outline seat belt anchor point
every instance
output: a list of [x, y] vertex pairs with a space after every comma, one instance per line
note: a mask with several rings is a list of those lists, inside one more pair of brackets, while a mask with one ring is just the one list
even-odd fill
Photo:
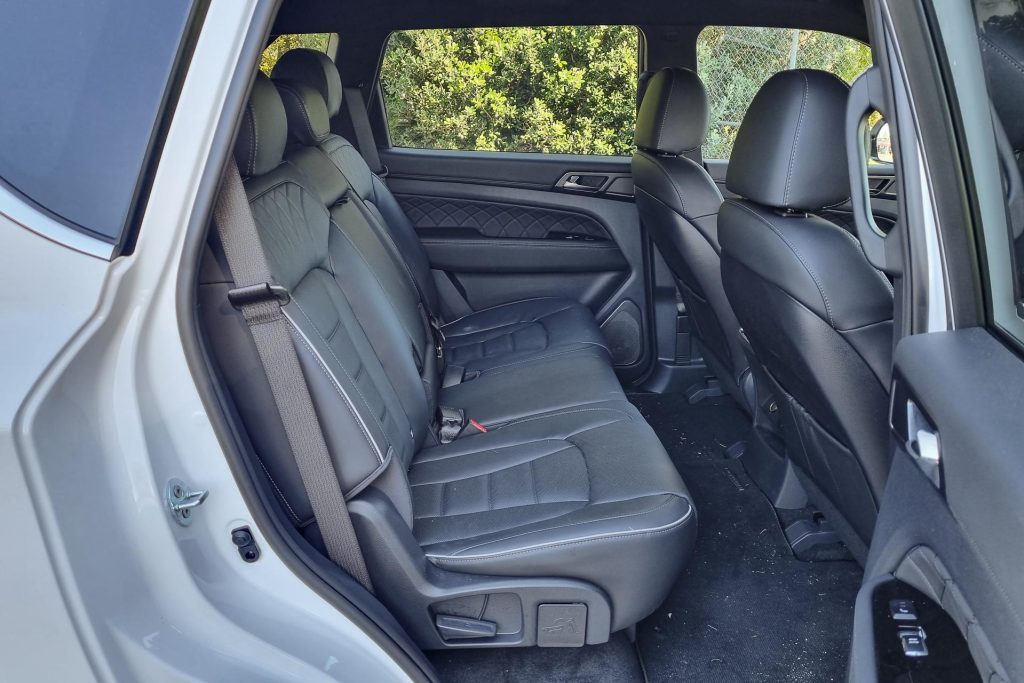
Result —
[[261, 303], [277, 299], [282, 307], [290, 302], [290, 293], [285, 287], [267, 282], [257, 284], [241, 287], [230, 290], [227, 295], [228, 300], [235, 309], [241, 310], [244, 306]]

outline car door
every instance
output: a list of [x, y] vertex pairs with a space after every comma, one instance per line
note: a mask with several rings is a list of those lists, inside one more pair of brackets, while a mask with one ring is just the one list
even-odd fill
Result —
[[[899, 126], [907, 230], [901, 243], [859, 230], [868, 257], [891, 272], [903, 270], [897, 288], [907, 334], [897, 344], [889, 415], [894, 457], [856, 607], [850, 674], [851, 681], [1024, 681], [1024, 539], [1024, 370], [1020, 267], [1013, 254], [1020, 227], [1020, 176], [1017, 157], [998, 127], [1020, 124], [1004, 116], [1024, 101], [1024, 88], [1015, 73], [1024, 50], [1015, 28], [1024, 20], [1017, 3], [885, 0], [876, 4], [872, 19], [886, 49], [883, 62], [891, 64], [892, 108]], [[860, 115], [880, 101], [881, 82], [865, 81], [852, 95], [851, 110]], [[1003, 32], [994, 43], [987, 40], [987, 31]], [[897, 253], [905, 257], [905, 268], [895, 263]]]
[[[389, 186], [416, 229], [426, 250], [449, 319], [512, 301], [560, 295], [582, 302], [594, 312], [612, 349], [619, 375], [626, 380], [638, 378], [649, 362], [646, 250], [634, 203], [630, 164], [640, 35], [635, 27], [596, 26], [487, 29], [440, 29], [396, 32], [388, 39], [379, 76], [381, 98], [370, 98], [384, 108], [389, 143], [380, 153]], [[586, 41], [599, 41], [604, 49], [596, 54], [583, 48]]]

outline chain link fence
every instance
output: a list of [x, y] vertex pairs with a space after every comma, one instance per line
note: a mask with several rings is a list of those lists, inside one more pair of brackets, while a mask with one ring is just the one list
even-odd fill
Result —
[[707, 27], [698, 38], [698, 69], [707, 89], [710, 107], [710, 124], [708, 136], [703, 149], [703, 157], [711, 159], [728, 159], [743, 116], [757, 91], [770, 76], [782, 70], [798, 68], [820, 69], [835, 74], [849, 83], [871, 64], [870, 47], [850, 38], [818, 31], [744, 27]]

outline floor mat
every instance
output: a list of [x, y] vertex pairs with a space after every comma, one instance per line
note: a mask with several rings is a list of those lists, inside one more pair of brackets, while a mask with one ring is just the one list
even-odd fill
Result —
[[709, 399], [691, 406], [682, 395], [637, 394], [629, 397], [652, 424], [689, 487], [698, 511], [698, 537], [694, 556], [663, 605], [639, 626], [639, 648], [650, 683], [665, 681], [715, 681], [719, 683], [767, 681], [818, 682], [841, 681], [845, 676], [854, 601], [861, 577], [860, 566], [848, 561], [802, 562], [793, 557], [773, 509], [747, 475], [740, 460], [726, 460], [723, 449], [744, 437], [749, 420], [728, 398]]
[[613, 634], [608, 643], [577, 648], [522, 648], [443, 651], [427, 653], [444, 683], [511, 683], [543, 681], [547, 682], [598, 683], [609, 681], [628, 683], [643, 683], [644, 677], [634, 646], [623, 633]]

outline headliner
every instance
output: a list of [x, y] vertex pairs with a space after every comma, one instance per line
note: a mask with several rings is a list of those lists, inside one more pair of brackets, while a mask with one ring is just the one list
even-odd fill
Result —
[[863, 0], [644, 0], [629, 2], [621, 0], [461, 0], [383, 0], [356, 2], [349, 0], [284, 0], [272, 33], [336, 32], [343, 36], [355, 32], [387, 33], [401, 29], [425, 28], [613, 24], [654, 25], [742, 25], [825, 30], [868, 41]]

